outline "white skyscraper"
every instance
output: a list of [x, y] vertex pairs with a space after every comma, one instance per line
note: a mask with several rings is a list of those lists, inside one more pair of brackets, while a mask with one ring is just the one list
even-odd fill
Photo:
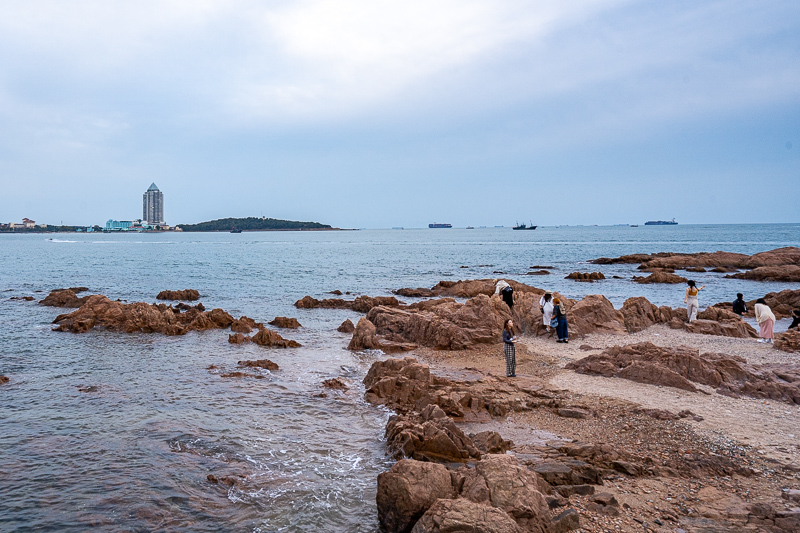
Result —
[[164, 218], [163, 201], [163, 194], [158, 188], [154, 182], [143, 195], [143, 213], [142, 222], [153, 226], [165, 224]]

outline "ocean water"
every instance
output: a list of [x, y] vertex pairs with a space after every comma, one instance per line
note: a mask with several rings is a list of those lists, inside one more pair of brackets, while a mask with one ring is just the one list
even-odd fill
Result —
[[[594, 293], [604, 294], [618, 307], [629, 296], [643, 295], [658, 305], [682, 306], [684, 286], [639, 285], [630, 281], [637, 265], [590, 265], [588, 259], [631, 253], [725, 251], [752, 253], [784, 246], [800, 246], [800, 224], [771, 225], [563, 227], [518, 232], [505, 228], [194, 234], [0, 235], [0, 373], [12, 379], [0, 388], [0, 531], [257, 531], [376, 531], [376, 475], [390, 467], [383, 445], [383, 429], [390, 412], [363, 402], [361, 379], [380, 353], [350, 353], [345, 349], [350, 337], [334, 330], [346, 318], [357, 319], [359, 314], [344, 310], [296, 310], [291, 304], [306, 294], [320, 298], [333, 289], [382, 296], [399, 287], [431, 286], [442, 279], [510, 278], [577, 298]], [[193, 332], [181, 337], [96, 331], [78, 335], [52, 331], [51, 321], [63, 311], [9, 298], [19, 296], [44, 297], [51, 289], [81, 285], [117, 300], [153, 302], [161, 289], [196, 288], [206, 308], [218, 307], [265, 322], [277, 316], [296, 316], [304, 328], [280, 333], [303, 344], [302, 348], [282, 350], [228, 344], [226, 331]], [[705, 288], [700, 305], [732, 300], [739, 291], [748, 299], [799, 285], [724, 279], [721, 274], [691, 274]], [[263, 379], [219, 377], [242, 359], [270, 358], [282, 367], [278, 372], [262, 371]], [[354, 383], [350, 391], [320, 397], [322, 380], [341, 375]], [[610, 279], [591, 284], [562, 279], [572, 271], [601, 271]], [[238, 477], [235, 487], [210, 484], [207, 475]], [[531, 265], [551, 265], [551, 276], [525, 276]]]

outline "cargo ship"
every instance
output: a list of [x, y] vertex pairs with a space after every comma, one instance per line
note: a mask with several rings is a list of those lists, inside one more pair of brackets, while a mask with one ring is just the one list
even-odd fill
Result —
[[523, 223], [524, 224], [518, 224], [512, 227], [513, 230], [534, 230], [538, 227], [535, 225], [527, 225]]
[[645, 222], [645, 225], [676, 225], [678, 224], [674, 218], [670, 221], [649, 221]]
[[435, 228], [452, 228], [452, 224], [442, 223], [430, 223], [428, 227], [432, 229]]

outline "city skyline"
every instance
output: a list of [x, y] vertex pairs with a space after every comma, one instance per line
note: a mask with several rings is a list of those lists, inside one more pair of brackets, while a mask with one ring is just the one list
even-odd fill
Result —
[[766, 1], [656, 3], [628, 0], [545, 2], [368, 2], [352, 0], [257, 5], [246, 1], [154, 4], [81, 1], [68, 4], [47, 0], [6, 6], [0, 30], [0, 208], [0, 220], [34, 219], [88, 225], [127, 213], [145, 175], [170, 192], [169, 218], [172, 224], [261, 215], [290, 220], [314, 220], [340, 227], [423, 227], [434, 221], [460, 226], [511, 225], [517, 220], [540, 225], [642, 223], [647, 220], [676, 218], [680, 223], [797, 222], [800, 196], [800, 54], [795, 37], [800, 31], [800, 3]]

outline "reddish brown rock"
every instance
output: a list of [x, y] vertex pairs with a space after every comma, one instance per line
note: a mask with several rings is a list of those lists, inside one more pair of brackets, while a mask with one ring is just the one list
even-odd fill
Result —
[[631, 254], [613, 258], [609, 258], [603, 257], [588, 261], [589, 263], [598, 264], [627, 264], [644, 263], [653, 259], [661, 257], [670, 257], [677, 254], [666, 252], [660, 252], [662, 253], [650, 254]]
[[250, 342], [250, 337], [245, 335], [241, 333], [235, 333], [228, 336], [228, 342], [232, 344], [241, 344], [246, 342]]
[[438, 499], [419, 520], [411, 531], [413, 533], [454, 533], [458, 532], [481, 533], [520, 533], [524, 532], [510, 516], [502, 510], [487, 504], [480, 504], [464, 499]]
[[291, 318], [285, 317], [279, 316], [281, 317], [276, 317], [268, 324], [278, 327], [286, 329], [297, 329], [302, 327], [296, 318]]
[[655, 324], [663, 321], [658, 307], [653, 304], [643, 297], [634, 297], [626, 300], [620, 310], [623, 317], [623, 322], [628, 332], [633, 333], [643, 330]]
[[242, 333], [246, 334], [251, 332], [253, 328], [248, 322], [241, 319], [233, 321], [230, 327], [231, 331], [238, 333]]
[[76, 308], [81, 307], [89, 297], [77, 297], [74, 291], [67, 289], [59, 289], [51, 292], [49, 295], [39, 302], [42, 305], [55, 307]]
[[392, 293], [402, 297], [423, 297], [427, 298], [434, 297], [435, 295], [434, 291], [430, 289], [426, 288], [400, 288], [402, 289], [393, 290]]
[[788, 352], [800, 352], [800, 329], [796, 328], [780, 333], [775, 335], [774, 346], [777, 349]]
[[324, 380], [321, 384], [325, 387], [338, 390], [347, 390], [349, 387], [342, 378], [332, 378]]
[[799, 282], [800, 282], [800, 266], [793, 264], [788, 265], [768, 266], [758, 267], [752, 270], [733, 274], [726, 275], [725, 278], [754, 280], [759, 281]]
[[513, 448], [514, 444], [512, 441], [503, 439], [501, 435], [495, 431], [484, 431], [479, 433], [469, 436], [475, 446], [481, 454], [502, 454]]
[[248, 360], [238, 361], [238, 365], [243, 367], [260, 368], [268, 370], [273, 371], [279, 370], [279, 366], [275, 363], [267, 359], [262, 359], [258, 360]]
[[736, 318], [724, 320], [707, 320], [699, 319], [682, 325], [689, 333], [724, 336], [740, 338], [757, 338], [757, 333], [755, 329], [737, 316]]
[[481, 453], [474, 444], [442, 409], [436, 405], [430, 404], [423, 409], [421, 413], [402, 414], [391, 417], [387, 424], [385, 437], [390, 454], [396, 459], [407, 458], [430, 462], [453, 463], [479, 460]]
[[687, 283], [688, 279], [677, 275], [662, 271], [656, 271], [645, 277], [634, 276], [633, 281], [644, 284], [662, 283], [667, 284]]
[[0, 384], [4, 384], [9, 382], [11, 380], [6, 376], [4, 376], [0, 375]]
[[183, 290], [169, 290], [161, 291], [155, 298], [159, 300], [171, 300], [194, 301], [198, 300], [200, 296], [199, 291], [192, 289], [185, 289]]
[[227, 378], [243, 378], [250, 377], [258, 379], [263, 379], [264, 376], [257, 374], [251, 374], [243, 372], [236, 371], [220, 374], [220, 377]]
[[252, 342], [262, 346], [281, 348], [292, 348], [301, 347], [301, 344], [293, 340], [285, 339], [276, 332], [266, 328], [261, 330], [251, 338]]
[[393, 533], [406, 533], [412, 530], [413, 526], [438, 499], [452, 499], [456, 494], [452, 486], [450, 473], [445, 466], [433, 463], [410, 460], [400, 460], [390, 470], [379, 475], [377, 481], [378, 485], [376, 499], [379, 523], [382, 531]]
[[767, 398], [800, 404], [800, 366], [792, 367], [785, 366], [779, 367], [749, 365], [741, 358], [724, 354], [705, 353], [701, 356], [699, 351], [686, 347], [672, 349], [659, 347], [648, 342], [622, 347], [613, 347], [603, 352], [570, 363], [565, 367], [581, 373], [602, 375], [607, 377], [616, 376], [640, 382], [674, 387], [690, 390], [696, 389], [694, 383], [712, 386], [724, 394], [744, 395], [760, 398]]
[[567, 316], [571, 336], [576, 336], [594, 333], [615, 334], [623, 334], [627, 333], [624, 323], [624, 315], [619, 311], [615, 310], [610, 301], [601, 295], [588, 295], [567, 310]]
[[745, 268], [755, 268], [768, 266], [791, 265], [796, 265], [800, 264], [800, 248], [794, 247], [785, 247], [754, 254], [748, 259], [743, 266]]
[[351, 320], [350, 319], [346, 319], [337, 329], [337, 331], [344, 333], [352, 333], [355, 331], [355, 327]]
[[379, 349], [380, 344], [377, 338], [375, 325], [371, 321], [366, 318], [362, 317], [358, 322], [355, 328], [353, 336], [348, 346], [348, 350], [359, 351], [369, 349]]
[[351, 301], [340, 299], [328, 299], [318, 300], [310, 296], [306, 296], [294, 303], [296, 308], [303, 308], [307, 309], [316, 308], [341, 309], [351, 309], [357, 312], [366, 313], [372, 308], [379, 305], [393, 307], [397, 307], [402, 304], [394, 297], [380, 297], [360, 296]]
[[21, 296], [23, 297], [13, 296], [15, 297], [10, 297], [9, 300], [31, 301], [34, 301], [35, 299], [34, 297], [30, 296]]
[[566, 276], [565, 279], [572, 279], [578, 281], [585, 281], [592, 282], [598, 280], [604, 280], [605, 276], [600, 272], [593, 272], [589, 273], [587, 272], [573, 272]]

